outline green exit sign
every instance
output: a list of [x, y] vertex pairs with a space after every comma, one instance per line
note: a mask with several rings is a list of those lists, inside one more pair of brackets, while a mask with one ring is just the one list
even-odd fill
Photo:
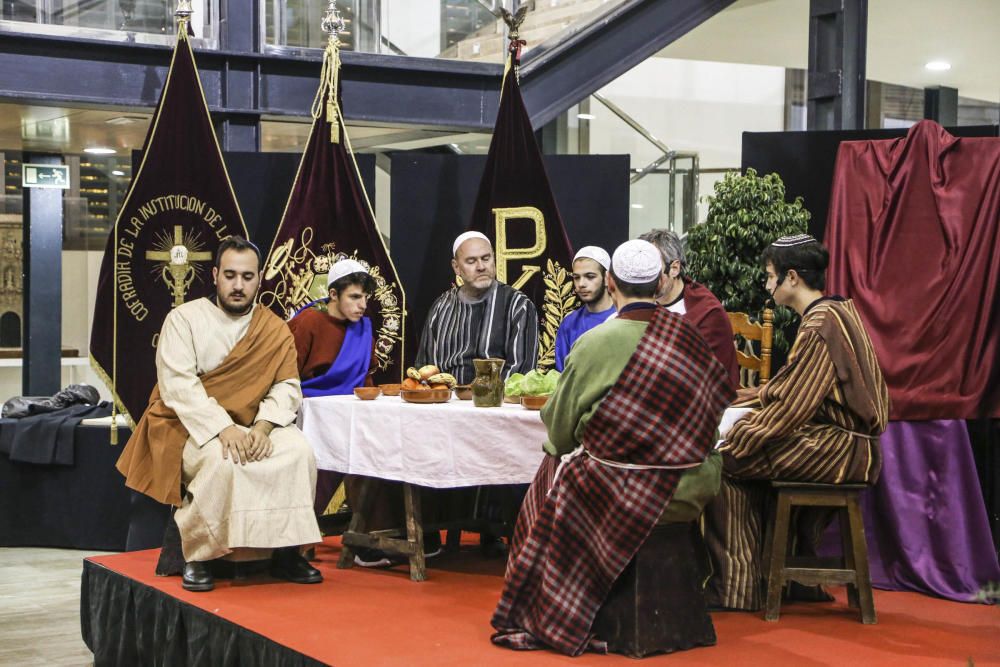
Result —
[[31, 164], [22, 164], [22, 187], [27, 188], [50, 188], [69, 189], [69, 167], [65, 165]]

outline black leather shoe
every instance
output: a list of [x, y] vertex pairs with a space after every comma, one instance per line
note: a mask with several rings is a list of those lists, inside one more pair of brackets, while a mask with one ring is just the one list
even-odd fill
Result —
[[313, 567], [309, 563], [299, 552], [297, 547], [275, 549], [272, 556], [270, 572], [273, 577], [287, 580], [294, 583], [307, 584], [320, 583], [323, 579], [321, 572]]
[[186, 590], [194, 592], [204, 592], [214, 590], [214, 578], [208, 562], [187, 562], [184, 567], [182, 581], [182, 587]]

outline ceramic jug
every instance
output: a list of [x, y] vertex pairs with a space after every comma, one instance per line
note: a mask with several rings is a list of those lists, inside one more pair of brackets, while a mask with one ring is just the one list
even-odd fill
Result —
[[479, 407], [498, 407], [503, 403], [504, 382], [500, 374], [505, 364], [505, 360], [497, 358], [473, 359], [476, 376], [471, 384], [474, 406]]

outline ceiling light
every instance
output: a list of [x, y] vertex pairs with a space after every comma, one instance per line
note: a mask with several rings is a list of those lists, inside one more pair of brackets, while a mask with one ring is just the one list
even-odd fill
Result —
[[596, 120], [596, 115], [588, 113], [578, 113], [576, 118], [583, 120]]
[[932, 71], [946, 71], [951, 69], [951, 64], [945, 61], [931, 61], [925, 64], [925, 69]]
[[96, 155], [106, 155], [115, 154], [116, 150], [112, 148], [106, 147], [89, 147], [84, 149], [85, 153]]
[[636, 209], [643, 209], [645, 205], [641, 204], [631, 204], [631, 208]]
[[119, 170], [114, 170], [110, 173], [115, 176], [124, 176], [125, 174], [123, 171]]

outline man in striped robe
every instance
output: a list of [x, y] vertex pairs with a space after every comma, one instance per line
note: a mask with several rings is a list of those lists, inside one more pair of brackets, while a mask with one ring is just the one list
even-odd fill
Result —
[[[767, 273], [767, 288], [776, 303], [793, 308], [803, 318], [786, 365], [761, 390], [743, 394], [739, 404], [755, 408], [728, 432], [720, 448], [724, 471], [721, 493], [706, 511], [706, 538], [715, 568], [708, 592], [710, 602], [724, 608], [758, 610], [763, 606], [763, 575], [762, 568], [764, 519], [769, 499], [769, 480], [778, 479], [826, 483], [875, 483], [881, 466], [878, 438], [888, 422], [888, 392], [870, 340], [851, 300], [823, 295], [828, 257], [826, 249], [809, 235], [780, 238], [765, 251], [763, 259]], [[797, 529], [799, 547], [806, 552], [814, 550], [820, 534], [832, 516], [827, 512], [800, 512]]]
[[433, 363], [443, 372], [453, 374], [460, 384], [470, 384], [475, 376], [473, 358], [503, 358], [506, 362], [501, 373], [504, 380], [513, 372], [524, 373], [535, 368], [538, 352], [538, 318], [535, 306], [525, 294], [496, 280], [496, 269], [492, 246], [486, 236], [477, 232], [465, 232], [454, 241], [452, 267], [463, 285], [448, 290], [435, 301], [427, 317], [416, 359], [417, 367]]

